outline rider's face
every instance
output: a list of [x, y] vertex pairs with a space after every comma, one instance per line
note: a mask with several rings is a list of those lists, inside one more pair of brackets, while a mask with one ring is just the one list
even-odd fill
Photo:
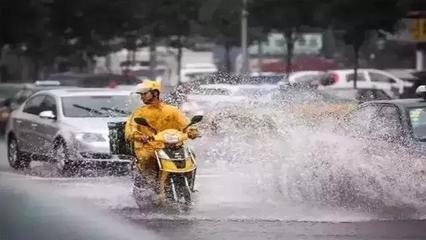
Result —
[[144, 104], [148, 104], [152, 103], [152, 102], [154, 98], [153, 94], [151, 93], [153, 92], [147, 91], [149, 92], [141, 93], [140, 92], [141, 100], [142, 100]]

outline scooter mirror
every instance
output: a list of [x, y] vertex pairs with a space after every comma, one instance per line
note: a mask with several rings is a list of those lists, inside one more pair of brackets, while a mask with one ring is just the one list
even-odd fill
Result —
[[198, 123], [202, 121], [203, 117], [202, 115], [195, 115], [191, 120], [191, 125], [194, 124]]
[[137, 124], [145, 126], [149, 126], [149, 125], [145, 118], [139, 117], [135, 118], [134, 119], [134, 120]]

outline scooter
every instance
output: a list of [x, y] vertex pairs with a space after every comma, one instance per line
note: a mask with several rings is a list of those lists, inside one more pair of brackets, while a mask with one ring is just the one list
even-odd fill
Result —
[[[185, 131], [189, 127], [202, 121], [203, 116], [197, 115], [192, 118], [189, 124], [181, 131], [173, 129], [167, 129], [159, 132], [154, 128], [143, 118], [135, 118], [134, 121], [138, 124], [149, 128], [154, 134], [149, 140], [156, 143], [151, 146], [155, 146], [155, 156], [158, 166], [157, 180], [153, 191], [158, 195], [160, 192], [165, 194], [165, 200], [170, 203], [189, 206], [191, 203], [195, 180], [197, 166], [195, 156], [191, 149], [187, 146], [186, 141], [189, 139]], [[137, 183], [138, 179], [145, 178], [136, 168], [134, 171], [134, 179], [135, 181], [133, 193], [139, 206], [141, 206], [142, 200], [147, 200], [147, 186]], [[117, 149], [117, 141], [112, 141], [116, 144], [109, 144]], [[126, 151], [132, 153], [133, 158], [137, 158], [133, 151]], [[110, 126], [110, 137], [112, 132]], [[126, 148], [121, 145], [121, 149]]]

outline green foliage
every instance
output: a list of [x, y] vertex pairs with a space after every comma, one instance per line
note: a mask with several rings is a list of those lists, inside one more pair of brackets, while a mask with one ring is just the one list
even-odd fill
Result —
[[273, 30], [281, 32], [290, 31], [298, 31], [301, 27], [306, 26], [312, 27], [318, 25], [319, 21], [316, 21], [316, 12], [324, 1], [302, 0], [272, 0], [254, 1], [254, 0], [249, 3], [250, 21], [262, 27], [266, 33]]
[[[125, 46], [131, 49], [147, 44], [150, 36], [155, 40], [162, 39], [170, 39], [174, 36], [186, 36], [196, 33], [229, 47], [240, 45], [241, 29], [241, 17], [243, 0], [82, 0], [0, 0], [0, 47], [4, 44], [16, 45], [22, 43], [28, 47], [27, 53], [41, 59], [51, 59], [59, 55], [66, 56], [76, 51], [84, 51], [90, 54], [104, 54], [110, 51], [112, 39], [125, 39]], [[423, 1], [417, 0], [248, 0], [249, 24], [249, 41], [265, 38], [270, 31], [279, 31], [292, 38], [298, 32], [304, 31], [304, 26], [325, 28], [329, 26], [345, 33], [345, 41], [357, 49], [361, 46], [369, 32], [378, 30], [392, 32], [398, 20], [405, 15], [408, 9], [414, 10], [424, 5]], [[173, 46], [180, 47], [180, 42], [172, 41]], [[291, 43], [287, 43], [287, 48], [292, 48]]]
[[406, 8], [402, 3], [405, 1], [395, 0], [363, 0], [359, 1], [349, 0], [333, 0], [327, 12], [326, 12], [328, 16], [332, 16], [332, 22], [331, 23], [335, 29], [340, 29], [345, 31], [344, 39], [346, 43], [359, 48], [363, 43], [367, 35], [370, 31], [376, 31], [380, 30], [388, 32], [394, 32], [396, 23], [406, 14]]
[[199, 18], [202, 26], [201, 33], [202, 35], [210, 37], [215, 40], [217, 43], [229, 46], [240, 46], [241, 28], [241, 16], [242, 0], [206, 0], [200, 9], [199, 14]]
[[29, 43], [30, 42], [34, 44], [39, 44], [44, 33], [44, 27], [47, 20], [47, 12], [42, 0], [35, 0], [31, 1], [25, 0], [0, 0], [0, 46], [4, 44], [12, 44], [12, 45], [25, 42]]

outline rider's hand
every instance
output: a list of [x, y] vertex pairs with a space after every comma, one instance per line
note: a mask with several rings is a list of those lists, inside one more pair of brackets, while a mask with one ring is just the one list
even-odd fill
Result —
[[134, 140], [140, 142], [144, 143], [148, 143], [148, 142], [153, 140], [154, 139], [150, 136], [140, 135], [136, 135], [135, 137], [134, 135]]
[[197, 128], [188, 128], [186, 132], [188, 137], [188, 138], [193, 139], [198, 138], [196, 137], [200, 137], [200, 134]]

